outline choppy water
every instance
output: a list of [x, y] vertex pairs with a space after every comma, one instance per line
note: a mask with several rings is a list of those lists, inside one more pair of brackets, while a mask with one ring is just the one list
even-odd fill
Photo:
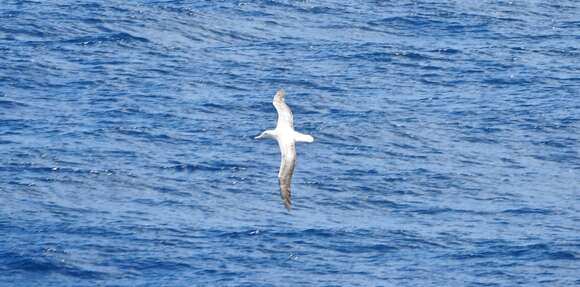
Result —
[[[576, 1], [461, 1], [457, 2], [385, 1], [37, 1], [3, 0], [0, 6], [0, 286], [555, 286], [580, 285], [580, 97], [580, 4]], [[317, 142], [298, 146], [299, 159], [294, 180], [294, 209], [288, 214], [281, 204], [277, 188], [278, 149], [275, 143], [252, 140], [260, 131], [274, 126], [276, 115], [270, 101], [278, 87], [286, 88], [298, 130], [314, 135]]]

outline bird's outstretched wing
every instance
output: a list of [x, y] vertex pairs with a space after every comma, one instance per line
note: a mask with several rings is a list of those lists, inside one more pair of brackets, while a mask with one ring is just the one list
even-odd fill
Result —
[[284, 98], [285, 94], [284, 90], [279, 89], [273, 99], [273, 104], [278, 114], [277, 127], [289, 127], [293, 129], [293, 116], [292, 112], [289, 107], [285, 102]]
[[279, 172], [278, 176], [279, 180], [281, 197], [286, 208], [290, 211], [291, 205], [291, 182], [296, 162], [296, 152], [295, 145], [294, 141], [278, 141], [281, 152], [281, 163]]

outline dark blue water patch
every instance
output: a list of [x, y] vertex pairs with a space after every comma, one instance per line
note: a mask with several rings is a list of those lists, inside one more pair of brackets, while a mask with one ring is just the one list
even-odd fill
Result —
[[402, 209], [408, 208], [409, 206], [410, 205], [406, 204], [399, 203], [385, 199], [369, 198], [363, 201], [365, 202], [357, 207], [365, 208], [363, 207], [369, 205], [378, 208], [391, 210], [398, 211]]
[[369, 23], [371, 25], [385, 25], [399, 27], [415, 28], [416, 27], [424, 27], [430, 25], [435, 25], [440, 24], [443, 22], [420, 16], [408, 16], [404, 17], [400, 16], [395, 16], [391, 17], [384, 18], [378, 21], [374, 21]]
[[69, 44], [78, 44], [83, 46], [105, 44], [109, 42], [112, 42], [121, 44], [125, 44], [135, 42], [147, 43], [150, 42], [148, 39], [141, 37], [134, 36], [128, 33], [124, 32], [119, 32], [121, 33], [116, 33], [99, 36], [100, 35], [94, 35], [65, 40], [60, 41], [60, 43]]
[[9, 252], [0, 255], [8, 260], [2, 268], [6, 271], [15, 272], [25, 272], [37, 276], [40, 274], [49, 275], [53, 273], [61, 274], [66, 276], [79, 277], [87, 279], [102, 279], [106, 276], [105, 273], [92, 270], [83, 269], [72, 264], [67, 263], [65, 259], [68, 255], [54, 248], [48, 248], [43, 250], [37, 250], [37, 254], [32, 254]]
[[575, 261], [579, 259], [577, 254], [572, 252], [562, 251], [556, 251], [558, 252], [553, 252], [548, 255], [548, 258], [554, 260], [568, 260]]
[[[576, 256], [572, 253], [564, 251], [551, 251], [552, 248], [547, 245], [541, 244], [531, 244], [533, 245], [521, 246], [506, 246], [500, 245], [485, 249], [474, 253], [456, 255], [460, 258], [471, 260], [475, 260], [488, 259], [492, 257], [499, 256], [509, 260], [513, 260], [521, 262], [530, 259], [542, 261], [559, 260], [575, 260]], [[516, 262], [511, 264], [517, 264]]]
[[471, 210], [466, 210], [447, 208], [431, 208], [427, 209], [417, 210], [412, 211], [421, 214], [430, 215], [434, 215], [443, 213], [460, 214], [465, 214], [474, 216], [477, 215], [485, 216], [486, 215], [490, 215], [494, 213], [490, 212]]
[[21, 103], [17, 101], [5, 100], [0, 100], [0, 108], [8, 108], [6, 109], [21, 108], [29, 106], [27, 104]]
[[520, 214], [533, 214], [544, 215], [548, 215], [552, 213], [552, 211], [544, 209], [526, 208], [517, 208], [519, 209], [514, 209], [504, 210], [503, 213], [519, 215]]

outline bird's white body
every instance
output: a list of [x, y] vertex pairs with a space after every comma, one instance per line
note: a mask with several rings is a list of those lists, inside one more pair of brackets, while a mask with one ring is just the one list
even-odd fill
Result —
[[293, 123], [293, 116], [291, 111], [284, 100], [285, 94], [283, 90], [279, 90], [274, 97], [273, 104], [278, 113], [278, 119], [276, 128], [273, 130], [267, 130], [255, 138], [258, 139], [269, 138], [274, 139], [278, 142], [281, 153], [281, 163], [278, 176], [280, 185], [280, 190], [283, 201], [286, 208], [290, 210], [291, 204], [291, 180], [296, 162], [296, 151], [295, 146], [296, 142], [306, 142], [310, 143], [315, 140], [312, 136], [300, 133], [294, 130]]

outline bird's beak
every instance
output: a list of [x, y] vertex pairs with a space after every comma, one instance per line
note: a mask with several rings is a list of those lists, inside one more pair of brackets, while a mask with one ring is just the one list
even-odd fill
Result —
[[253, 138], [256, 139], [262, 139], [263, 137], [263, 135], [261, 134]]

